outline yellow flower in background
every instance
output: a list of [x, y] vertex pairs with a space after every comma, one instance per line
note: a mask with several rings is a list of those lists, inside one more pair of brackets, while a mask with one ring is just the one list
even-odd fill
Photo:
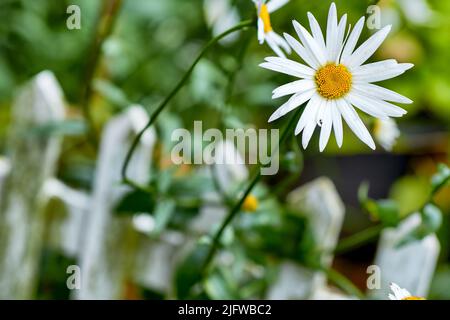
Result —
[[242, 207], [243, 210], [249, 212], [255, 212], [258, 208], [259, 203], [257, 198], [251, 194], [247, 196], [244, 201]]
[[292, 22], [301, 43], [288, 34], [284, 34], [286, 41], [307, 65], [286, 58], [278, 57], [267, 57], [261, 67], [301, 79], [276, 88], [273, 92], [273, 99], [291, 95], [290, 99], [276, 110], [269, 118], [269, 122], [276, 120], [303, 104], [307, 103], [295, 130], [296, 135], [302, 132], [302, 145], [306, 149], [317, 126], [321, 128], [319, 145], [320, 151], [324, 151], [333, 128], [337, 143], [340, 148], [343, 142], [342, 117], [357, 137], [371, 148], [376, 149], [375, 142], [356, 111], [354, 107], [378, 119], [387, 120], [391, 117], [400, 117], [408, 112], [390, 102], [409, 104], [411, 100], [397, 93], [372, 83], [394, 78], [414, 66], [408, 63], [399, 63], [395, 60], [391, 59], [363, 65], [376, 51], [390, 32], [391, 26], [384, 27], [355, 49], [364, 25], [365, 17], [360, 18], [352, 30], [347, 27], [347, 14], [338, 21], [337, 10], [334, 2], [329, 9], [327, 28], [325, 37], [315, 17], [310, 13], [307, 13], [312, 34], [296, 21]]
[[409, 291], [400, 287], [396, 284], [395, 283], [391, 283], [390, 288], [393, 293], [394, 294], [389, 294], [389, 299], [392, 300], [427, 300], [424, 298], [420, 297], [412, 296]]
[[270, 14], [277, 10], [290, 1], [288, 0], [271, 0], [267, 1], [263, 0], [253, 0], [256, 6], [257, 10], [258, 20], [257, 19], [258, 39], [260, 44], [266, 42], [269, 46], [277, 55], [281, 57], [285, 57], [285, 52], [289, 54], [291, 53], [291, 49], [287, 42], [279, 35], [275, 32], [273, 30], [270, 18]]

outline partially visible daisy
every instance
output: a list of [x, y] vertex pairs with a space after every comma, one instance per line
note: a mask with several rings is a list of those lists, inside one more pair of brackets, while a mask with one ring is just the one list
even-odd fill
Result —
[[389, 118], [384, 120], [380, 119], [375, 119], [375, 121], [373, 129], [373, 133], [377, 142], [387, 151], [392, 151], [393, 146], [395, 145], [396, 141], [400, 135], [400, 131], [394, 119]]
[[269, 46], [277, 55], [281, 57], [285, 57], [285, 52], [289, 54], [291, 53], [291, 49], [288, 44], [283, 38], [273, 31], [270, 18], [270, 14], [285, 5], [290, 0], [252, 0], [255, 4], [257, 9], [258, 21], [257, 19], [258, 39], [260, 44], [266, 42]]
[[424, 299], [425, 298], [412, 296], [409, 291], [400, 287], [396, 284], [394, 283], [390, 283], [390, 288], [393, 293], [394, 294], [389, 294], [389, 299], [392, 300], [426, 300]]
[[[206, 22], [212, 29], [213, 36], [216, 36], [220, 34], [234, 26], [239, 23], [240, 19], [239, 13], [236, 7], [232, 6], [230, 0], [204, 0], [204, 11]], [[238, 37], [238, 33], [232, 33], [221, 40], [221, 43], [226, 44], [235, 41]]]
[[300, 56], [307, 65], [284, 58], [276, 57], [267, 57], [261, 67], [296, 77], [301, 79], [281, 86], [274, 90], [272, 98], [276, 98], [291, 95], [290, 99], [276, 110], [270, 118], [269, 122], [276, 120], [304, 103], [308, 102], [299, 121], [295, 130], [296, 135], [303, 131], [302, 142], [303, 148], [307, 147], [316, 127], [321, 127], [319, 146], [321, 152], [325, 149], [333, 128], [338, 146], [342, 147], [343, 135], [342, 117], [355, 134], [372, 149], [376, 148], [373, 139], [356, 111], [355, 107], [376, 118], [385, 119], [392, 117], [400, 117], [408, 112], [392, 103], [412, 103], [411, 100], [397, 93], [372, 83], [395, 77], [402, 74], [414, 65], [407, 63], [399, 63], [395, 60], [391, 59], [363, 65], [365, 61], [371, 57], [385, 39], [390, 31], [390, 26], [386, 26], [373, 35], [355, 50], [356, 46], [364, 25], [365, 17], [359, 19], [352, 31], [347, 30], [347, 15], [343, 16], [338, 23], [336, 6], [333, 2], [330, 8], [328, 18], [327, 30], [325, 39], [317, 21], [312, 14], [308, 13], [312, 34], [295, 20], [293, 24], [301, 43], [288, 34], [284, 34], [285, 38], [294, 51]]

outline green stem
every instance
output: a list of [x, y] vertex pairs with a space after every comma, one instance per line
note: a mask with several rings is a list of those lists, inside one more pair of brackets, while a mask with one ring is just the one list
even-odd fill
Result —
[[364, 294], [347, 278], [343, 275], [337, 271], [331, 268], [321, 268], [322, 271], [326, 274], [328, 279], [337, 286], [341, 289], [348, 294], [356, 297], [360, 299], [364, 299]]
[[110, 0], [102, 2], [103, 4], [96, 28], [96, 34], [92, 46], [91, 52], [88, 61], [84, 78], [84, 85], [81, 104], [83, 109], [83, 113], [88, 125], [88, 132], [89, 136], [96, 146], [98, 145], [97, 137], [95, 133], [95, 128], [94, 123], [90, 109], [90, 102], [92, 94], [92, 82], [100, 60], [102, 46], [104, 42], [110, 35], [113, 29], [122, 4], [122, 0]]
[[123, 164], [121, 172], [123, 182], [135, 188], [135, 183], [131, 182], [133, 181], [127, 177], [127, 169], [130, 162], [133, 154], [139, 143], [141, 138], [147, 129], [155, 122], [159, 115], [178, 92], [184, 85], [189, 78], [191, 74], [195, 67], [209, 49], [211, 47], [217, 43], [220, 40], [228, 35], [237, 31], [251, 26], [254, 24], [254, 20], [246, 20], [229, 29], [221, 34], [210, 40], [204, 47], [182, 78], [174, 88], [168, 95], [160, 104], [152, 114], [148, 122], [145, 127], [141, 130], [135, 138], [131, 145], [130, 149], [128, 151]]
[[[333, 253], [340, 254], [347, 252], [353, 249], [358, 248], [367, 243], [374, 240], [381, 232], [386, 226], [379, 224], [374, 226], [373, 226], [352, 235], [340, 241]], [[405, 215], [400, 219], [400, 222], [404, 220], [416, 212], [422, 212], [426, 204], [432, 202], [432, 196], [430, 196], [428, 200], [420, 209], [412, 211]]]
[[371, 241], [377, 237], [383, 229], [384, 225], [377, 225], [368, 228], [360, 232], [354, 234], [340, 241], [335, 250], [335, 254], [341, 254], [353, 249], [360, 247], [365, 244]]
[[[256, 169], [252, 179], [249, 185], [244, 192], [237, 203], [232, 207], [223, 221], [220, 227], [214, 236], [212, 240], [211, 246], [202, 267], [201, 274], [204, 275], [210, 264], [213, 258], [219, 247], [221, 237], [223, 233], [226, 228], [232, 221], [240, 210], [240, 209], [246, 198], [250, 193], [261, 177], [261, 165], [258, 165]], [[303, 108], [304, 107], [298, 107], [297, 110], [288, 123], [284, 129], [281, 136], [278, 144], [273, 153], [277, 153], [280, 146], [287, 138], [292, 131], [294, 126], [298, 119]], [[270, 156], [273, 157], [273, 154]]]

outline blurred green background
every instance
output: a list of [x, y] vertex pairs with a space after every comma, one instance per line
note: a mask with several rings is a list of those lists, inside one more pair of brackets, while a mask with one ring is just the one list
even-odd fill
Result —
[[[289, 147], [282, 151], [286, 153], [282, 169], [278, 175], [268, 178], [259, 187], [260, 209], [238, 222], [229, 248], [244, 260], [265, 267], [264, 276], [256, 280], [243, 279], [218, 267], [209, 278], [211, 282], [197, 297], [220, 298], [242, 298], [261, 295], [270, 283], [273, 259], [288, 256], [304, 262], [310, 258], [305, 221], [285, 214], [284, 199], [288, 191], [318, 176], [326, 175], [332, 179], [345, 202], [347, 210], [342, 238], [373, 224], [359, 204], [357, 192], [362, 181], [370, 182], [370, 196], [375, 199], [392, 198], [398, 202], [401, 215], [420, 208], [426, 200], [430, 178], [436, 171], [437, 162], [449, 163], [450, 96], [450, 1], [427, 0], [431, 11], [425, 20], [417, 18], [405, 9], [404, 3], [393, 0], [382, 0], [378, 4], [381, 8], [382, 24], [394, 23], [393, 31], [372, 60], [393, 58], [401, 62], [415, 63], [415, 67], [402, 76], [383, 82], [383, 86], [409, 97], [415, 102], [405, 107], [409, 113], [398, 121], [402, 135], [392, 153], [383, 152], [380, 147], [375, 153], [362, 144], [347, 128], [343, 148], [339, 150], [331, 139], [325, 153], [319, 154], [317, 135], [298, 161], [290, 162]], [[69, 118], [74, 121], [61, 130], [64, 135], [64, 150], [58, 168], [58, 177], [73, 187], [90, 190], [98, 151], [88, 138], [82, 110], [85, 82], [102, 4], [101, 0], [0, 0], [0, 148], [4, 150], [13, 97], [23, 83], [42, 70], [52, 70], [62, 85], [69, 107]], [[142, 104], [150, 113], [180, 79], [201, 49], [212, 36], [211, 27], [206, 22], [203, 0], [124, 0], [112, 33], [103, 44], [100, 58], [93, 80], [93, 94], [89, 103], [97, 137], [107, 120], [133, 103]], [[238, 37], [232, 41], [214, 46], [196, 68], [189, 82], [178, 94], [156, 123], [158, 143], [154, 166], [159, 175], [170, 175], [171, 182], [170, 193], [186, 193], [186, 180], [196, 185], [187, 187], [194, 194], [212, 185], [209, 181], [191, 179], [198, 176], [195, 168], [188, 168], [181, 174], [173, 174], [174, 168], [167, 169], [171, 146], [170, 136], [172, 128], [191, 128], [194, 120], [202, 120], [204, 127], [223, 126], [227, 128], [264, 127], [281, 128], [285, 120], [268, 125], [266, 120], [280, 103], [271, 99], [272, 90], [286, 81], [286, 77], [258, 68], [265, 57], [273, 55], [268, 47], [257, 43], [256, 29], [240, 32]], [[438, 233], [442, 248], [440, 261], [429, 297], [450, 300], [450, 191], [448, 187], [441, 190], [434, 200], [443, 212], [444, 222]], [[306, 11], [311, 11], [324, 27], [331, 1], [291, 0], [289, 4], [272, 15], [274, 31], [293, 33], [292, 18], [307, 25]], [[61, 254], [46, 252], [43, 257], [40, 286], [40, 298], [64, 298], [68, 294], [64, 287], [66, 274], [63, 266], [72, 262]], [[365, 270], [373, 258], [375, 243], [370, 243], [356, 250], [336, 257], [335, 267], [350, 278], [359, 288], [364, 288], [366, 276]], [[337, 0], [338, 14], [348, 13], [350, 23], [354, 24], [373, 1], [359, 1]], [[81, 30], [67, 30], [67, 6], [75, 4], [81, 7]], [[187, 213], [180, 207], [166, 228], [184, 229], [184, 221], [199, 213], [196, 207]], [[251, 0], [232, 1], [242, 19], [254, 18], [255, 10]], [[161, 298], [163, 294], [142, 288], [133, 288], [128, 298]], [[292, 175], [296, 175], [283, 192], [274, 195], [270, 191]], [[291, 250], [282, 245], [292, 234], [303, 239]], [[372, 32], [365, 27], [362, 38], [366, 38]], [[249, 229], [256, 233], [250, 238]], [[210, 287], [221, 286], [219, 291]]]

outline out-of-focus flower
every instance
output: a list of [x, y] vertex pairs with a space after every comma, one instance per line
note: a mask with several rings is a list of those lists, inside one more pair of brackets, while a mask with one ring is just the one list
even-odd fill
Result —
[[373, 133], [377, 142], [387, 151], [391, 151], [396, 141], [400, 135], [400, 131], [394, 119], [389, 118], [384, 120], [380, 119], [376, 119], [373, 129]]
[[277, 55], [281, 57], [285, 57], [284, 51], [289, 54], [291, 53], [291, 49], [285, 40], [275, 32], [274, 32], [272, 27], [270, 18], [270, 14], [277, 10], [286, 4], [290, 0], [270, 0], [266, 2], [265, 0], [252, 0], [256, 5], [258, 18], [257, 22], [258, 36], [259, 43], [262, 44], [266, 42], [269, 46]]
[[307, 147], [317, 125], [321, 127], [320, 140], [320, 151], [324, 150], [328, 142], [333, 127], [337, 143], [340, 148], [343, 142], [342, 116], [357, 137], [374, 150], [375, 144], [370, 134], [353, 106], [376, 118], [385, 119], [392, 117], [400, 117], [408, 112], [392, 103], [412, 103], [411, 100], [395, 92], [373, 84], [373, 83], [401, 75], [414, 65], [407, 63], [399, 63], [395, 60], [391, 59], [363, 65], [366, 60], [370, 58], [386, 38], [390, 30], [390, 26], [386, 26], [367, 40], [355, 50], [356, 46], [364, 25], [365, 17], [359, 19], [352, 31], [347, 30], [347, 14], [338, 22], [336, 6], [333, 2], [329, 11], [326, 37], [325, 39], [317, 21], [311, 13], [308, 14], [312, 35], [301, 25], [297, 21], [293, 21], [294, 27], [300, 39], [301, 43], [288, 34], [284, 34], [285, 38], [294, 51], [300, 56], [307, 65], [289, 59], [277, 57], [267, 57], [261, 67], [296, 77], [301, 79], [276, 88], [273, 92], [273, 99], [285, 96], [292, 95], [289, 100], [277, 109], [270, 118], [269, 122], [276, 120], [304, 103], [308, 102], [295, 130], [296, 135], [303, 131], [302, 142], [303, 148]]
[[[398, 25], [400, 20], [400, 13], [404, 13], [403, 14], [406, 20], [415, 25], [426, 25], [432, 23], [436, 17], [436, 13], [432, 10], [427, 0], [397, 0], [396, 2], [390, 1], [382, 1], [380, 4], [382, 12], [382, 23], [393, 23], [394, 25]], [[395, 2], [398, 6], [396, 9], [394, 5]]]
[[[206, 21], [208, 26], [212, 28], [213, 35], [216, 36], [220, 34], [239, 23], [240, 19], [239, 13], [236, 7], [233, 7], [230, 0], [204, 0], [204, 12]], [[238, 33], [232, 33], [220, 41], [224, 44], [230, 43], [234, 41], [238, 38]]]
[[393, 293], [394, 294], [389, 294], [389, 299], [392, 300], [426, 300], [424, 299], [425, 298], [412, 296], [408, 290], [401, 288], [396, 284], [395, 283], [391, 283], [390, 288]]
[[244, 201], [242, 207], [243, 210], [249, 212], [255, 212], [258, 208], [258, 199], [253, 195], [251, 194], [247, 196]]

